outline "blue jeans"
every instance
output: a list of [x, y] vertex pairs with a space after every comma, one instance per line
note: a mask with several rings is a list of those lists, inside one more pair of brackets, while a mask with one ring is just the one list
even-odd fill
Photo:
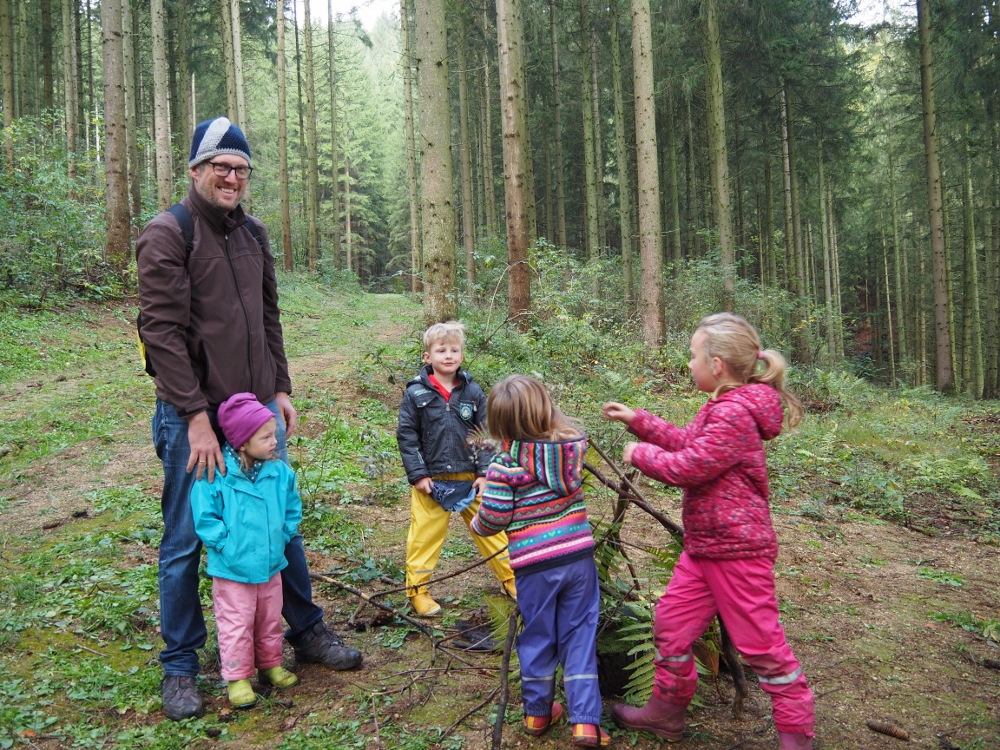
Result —
[[[200, 669], [196, 650], [205, 646], [207, 634], [199, 593], [199, 566], [202, 543], [195, 533], [190, 501], [190, 493], [196, 473], [186, 471], [190, 454], [187, 420], [178, 416], [172, 405], [158, 399], [152, 422], [152, 436], [157, 455], [163, 464], [164, 480], [161, 503], [164, 526], [159, 553], [160, 628], [166, 646], [159, 656], [165, 675], [196, 676]], [[323, 610], [312, 602], [311, 585], [301, 535], [297, 535], [286, 545], [285, 554], [289, 564], [282, 572], [283, 598], [282, 614], [291, 629], [285, 635], [290, 638], [310, 628], [323, 618]], [[283, 460], [288, 461], [284, 421], [278, 414], [276, 402], [272, 401], [266, 405], [277, 417], [277, 454]], [[208, 414], [213, 427], [222, 440], [215, 412], [210, 410]]]

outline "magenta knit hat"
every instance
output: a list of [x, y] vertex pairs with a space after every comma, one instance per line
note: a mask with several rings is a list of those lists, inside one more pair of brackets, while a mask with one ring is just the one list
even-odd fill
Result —
[[218, 410], [218, 422], [226, 439], [235, 450], [240, 450], [259, 428], [275, 416], [267, 407], [260, 403], [252, 393], [245, 392], [235, 394], [221, 404]]

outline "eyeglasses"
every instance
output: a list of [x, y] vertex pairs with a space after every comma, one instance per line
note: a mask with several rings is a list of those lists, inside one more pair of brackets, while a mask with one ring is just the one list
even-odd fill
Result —
[[208, 161], [207, 164], [211, 165], [215, 176], [224, 178], [228, 177], [231, 172], [235, 172], [237, 178], [241, 180], [248, 180], [253, 172], [253, 168], [248, 166], [240, 166], [234, 167], [226, 164]]

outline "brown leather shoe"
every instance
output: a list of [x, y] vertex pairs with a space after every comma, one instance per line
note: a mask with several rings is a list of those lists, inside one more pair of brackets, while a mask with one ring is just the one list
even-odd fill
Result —
[[329, 631], [322, 619], [309, 629], [291, 639], [296, 659], [300, 663], [320, 663], [331, 669], [339, 671], [359, 668], [363, 659], [361, 652], [354, 648], [347, 646], [339, 636]]
[[611, 714], [615, 722], [625, 728], [635, 731], [649, 732], [670, 742], [680, 741], [683, 737], [686, 711], [686, 706], [680, 706], [661, 699], [654, 693], [643, 708], [636, 708], [623, 704], [617, 704], [612, 707]]
[[202, 698], [197, 690], [195, 678], [191, 676], [165, 675], [161, 682], [161, 693], [163, 714], [169, 719], [176, 721], [196, 717], [201, 717], [204, 713], [204, 707]]

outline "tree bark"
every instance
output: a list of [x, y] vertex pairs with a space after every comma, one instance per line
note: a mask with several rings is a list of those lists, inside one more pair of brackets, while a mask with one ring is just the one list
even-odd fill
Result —
[[455, 217], [453, 198], [451, 141], [448, 82], [448, 55], [446, 29], [446, 9], [444, 0], [420, 0], [416, 5], [416, 37], [421, 157], [422, 197], [421, 201], [424, 299], [424, 321], [427, 325], [452, 319], [456, 316], [454, 231]]
[[682, 245], [682, 228], [680, 212], [679, 192], [679, 179], [676, 138], [676, 125], [673, 92], [673, 87], [668, 87], [667, 96], [667, 153], [669, 161], [670, 197], [672, 217], [671, 240], [671, 260], [677, 264], [684, 256]]
[[948, 323], [947, 271], [945, 261], [942, 208], [942, 193], [937, 148], [936, 115], [933, 86], [933, 59], [931, 46], [929, 10], [929, 0], [917, 0], [917, 11], [920, 46], [920, 65], [926, 174], [931, 238], [936, 362], [935, 387], [940, 391], [952, 391], [955, 385], [951, 356], [951, 340]]
[[53, 53], [52, 0], [41, 0], [41, 44], [42, 68], [43, 72], [42, 81], [43, 105], [46, 110], [52, 109], [54, 102]]
[[[331, 156], [330, 170], [331, 176], [331, 241], [335, 268], [340, 269], [342, 264], [341, 260], [340, 199], [339, 195], [340, 191], [337, 121], [337, 86], [333, 2], [328, 0], [328, 50], [330, 101], [330, 128]], [[403, 75], [408, 76], [408, 68], [406, 68]], [[408, 106], [412, 107], [412, 102], [408, 102]], [[400, 16], [405, 20], [406, 14]], [[407, 57], [406, 64], [410, 63]]]
[[635, 100], [635, 123], [636, 131], [639, 237], [641, 272], [641, 284], [639, 305], [644, 341], [652, 348], [657, 348], [663, 343], [664, 329], [660, 205], [659, 195], [653, 67], [649, 0], [631, 0], [632, 24], [632, 41]]
[[589, 63], [589, 50], [591, 42], [588, 0], [580, 0], [579, 10], [580, 20], [580, 42], [585, 52], [581, 59], [582, 93], [581, 109], [583, 129], [584, 173], [585, 187], [585, 250], [587, 259], [593, 261], [599, 256], [599, 230], [594, 138], [594, 115], [592, 101], [592, 70]]
[[[244, 71], [242, 54], [240, 0], [230, 0], [231, 29], [232, 39], [234, 86], [235, 92], [236, 118], [235, 122], [242, 129], [247, 130], [248, 128], [244, 90]], [[306, 18], [308, 22], [308, 9]]]
[[550, 20], [550, 40], [551, 48], [554, 139], [555, 149], [555, 173], [557, 228], [556, 245], [562, 247], [566, 246], [567, 242], [565, 199], [564, 172], [559, 74], [558, 43], [556, 20], [556, 7], [555, 0], [550, 0], [549, 4]]
[[704, 54], [707, 68], [709, 149], [712, 177], [711, 181], [716, 223], [718, 227], [724, 288], [726, 292], [725, 308], [731, 311], [733, 304], [734, 285], [732, 274], [734, 259], [734, 243], [729, 188], [729, 175], [726, 139], [725, 105], [724, 100], [720, 34], [715, 0], [703, 0], [703, 10], [705, 21]]
[[403, 68], [404, 102], [409, 200], [411, 255], [411, 292], [416, 296], [422, 289], [421, 274], [422, 270], [421, 255], [420, 200], [418, 192], [418, 182], [416, 164], [416, 145], [415, 141], [412, 92], [413, 64], [410, 41], [408, 0], [401, 0], [401, 27]]
[[163, 212], [172, 204], [172, 182], [169, 99], [168, 74], [166, 53], [165, 18], [163, 0], [151, 0], [150, 5], [154, 84], [154, 116], [158, 209]]
[[101, 0], [101, 17], [103, 56], [105, 146], [106, 259], [120, 273], [125, 270], [130, 260], [130, 222], [126, 173], [127, 169], [125, 100], [122, 19], [122, 0]]
[[896, 187], [895, 162], [890, 135], [887, 131], [887, 148], [889, 164], [889, 181], [895, 284], [895, 301], [898, 341], [899, 361], [905, 365], [908, 358], [907, 327], [908, 317], [906, 313], [905, 299], [901, 277], [901, 258]]
[[0, 68], [2, 68], [2, 84], [5, 168], [8, 173], [14, 173], [14, 146], [11, 130], [14, 118], [14, 80], [10, 10], [9, 0], [0, 0]]
[[497, 0], [498, 69], [501, 94], [505, 199], [508, 258], [509, 317], [513, 320], [525, 324], [530, 308], [530, 277], [527, 258], [530, 230], [529, 225], [527, 180], [531, 178], [527, 145], [527, 112], [523, 57], [524, 38], [521, 0]]
[[74, 97], [74, 92], [76, 84], [75, 78], [74, 27], [72, 14], [75, 0], [62, 0], [62, 16], [63, 34], [62, 38], [63, 54], [63, 62], [65, 129], [67, 153], [68, 174], [71, 179], [75, 178], [77, 173], [75, 152], [77, 148], [76, 111], [76, 101]]
[[278, 11], [276, 20], [277, 32], [277, 70], [279, 175], [280, 208], [282, 224], [281, 243], [284, 271], [293, 271], [293, 251], [291, 231], [288, 165], [287, 102], [287, 71], [285, 31], [286, 27], [286, 0], [278, 0]]
[[462, 211], [462, 236], [465, 253], [466, 277], [470, 299], [473, 295], [476, 282], [474, 220], [470, 132], [466, 62], [466, 47], [467, 41], [463, 19], [458, 22], [463, 25], [457, 47], [458, 47], [459, 118], [461, 142], [460, 147], [460, 171], [463, 200]]
[[963, 268], [965, 282], [964, 289], [963, 316], [963, 379], [964, 391], [976, 398], [981, 398], [984, 387], [984, 371], [979, 290], [978, 255], [976, 244], [974, 199], [973, 195], [968, 121], [964, 125], [963, 176], [964, 263]]
[[[194, 130], [190, 79], [187, 62], [188, 32], [188, 0], [177, 0], [177, 33], [176, 37], [177, 53], [178, 121], [179, 126], [177, 136], [182, 155], [189, 148]], [[180, 166], [181, 172], [185, 171], [186, 163], [182, 158]]]
[[133, 230], [137, 232], [138, 228], [137, 223], [142, 211], [141, 176], [137, 137], [139, 129], [137, 107], [136, 43], [137, 35], [137, 21], [132, 6], [132, 0], [122, 0], [122, 25], [125, 33], [123, 41], [123, 58], [126, 114], [126, 125], [125, 129], [127, 158], [127, 170]]
[[621, 55], [618, 10], [619, 0], [610, 0], [611, 18], [611, 43], [617, 161], [618, 175], [621, 244], [626, 304], [631, 308], [635, 300], [633, 264], [632, 222], [631, 192], [632, 176], [629, 163], [621, 64]]
[[608, 244], [607, 235], [605, 183], [603, 145], [602, 138], [603, 134], [602, 121], [600, 114], [600, 90], [598, 77], [597, 56], [597, 42], [596, 33], [591, 29], [589, 41], [590, 63], [591, 104], [593, 111], [595, 180], [597, 192], [598, 248], [598, 255], [604, 255]]
[[308, 246], [309, 265], [310, 271], [315, 271], [321, 252], [319, 236], [318, 150], [317, 143], [315, 72], [310, 3], [305, 1], [303, 30], [304, 36], [306, 84], [305, 115], [307, 161], [306, 170]]
[[[484, 47], [483, 52], [484, 90], [483, 102], [484, 114], [484, 133], [485, 158], [487, 169], [484, 178], [486, 197], [486, 210], [488, 218], [486, 224], [489, 230], [496, 231], [497, 213], [495, 187], [493, 171], [494, 167], [492, 116], [492, 93], [490, 79], [490, 61], [488, 48]], [[489, 18], [487, 12], [487, 5], [484, 3], [483, 18], [484, 36], [489, 28]]]
[[824, 266], [825, 306], [826, 322], [826, 337], [828, 361], [828, 368], [832, 371], [836, 365], [836, 340], [834, 330], [833, 292], [832, 269], [832, 253], [829, 235], [828, 218], [826, 200], [826, 182], [824, 172], [823, 141], [821, 137], [818, 142], [818, 188], [820, 205], [821, 227], [821, 241]]
[[220, 0], [220, 16], [222, 21], [221, 34], [222, 38], [223, 62], [225, 73], [225, 85], [227, 117], [230, 121], [239, 125], [239, 120], [236, 89], [236, 75], [233, 42], [233, 18], [231, 0]]
[[782, 275], [784, 287], [790, 291], [795, 291], [795, 284], [792, 272], [794, 265], [794, 236], [792, 202], [791, 162], [790, 155], [786, 93], [784, 85], [780, 92], [780, 115], [782, 146], [783, 189], [784, 225], [784, 245], [785, 255]]

